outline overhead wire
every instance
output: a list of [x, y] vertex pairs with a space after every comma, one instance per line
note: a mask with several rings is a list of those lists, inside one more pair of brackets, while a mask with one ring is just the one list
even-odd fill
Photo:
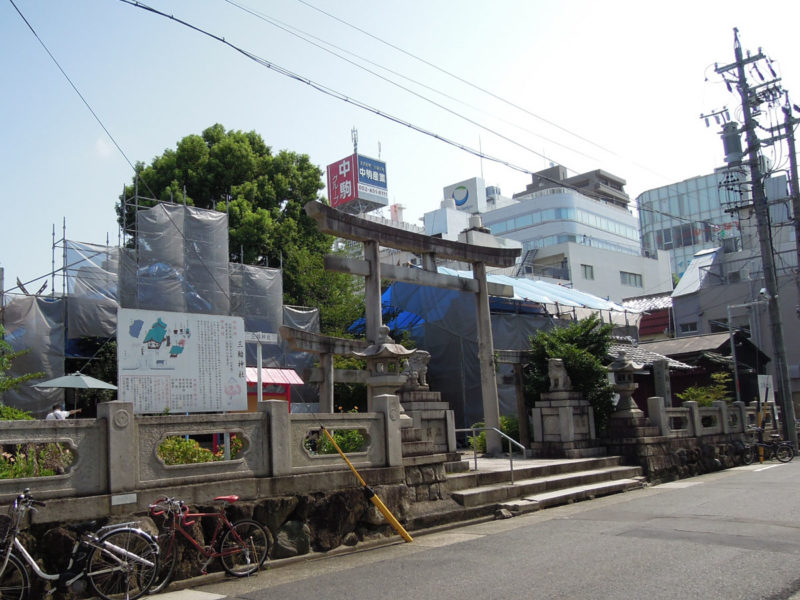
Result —
[[378, 36], [312, 4], [306, 0], [297, 0], [302, 4], [324, 15], [377, 41], [454, 79], [503, 103], [595, 147], [608, 153], [613, 156], [627, 160], [642, 169], [661, 177], [666, 177], [647, 166], [622, 156], [616, 152], [572, 131], [505, 98], [439, 66], [396, 45]]
[[611, 154], [616, 155], [613, 151], [560, 125], [504, 98], [458, 75], [451, 72], [384, 39], [310, 3], [306, 0], [296, 0], [302, 4], [366, 36], [438, 71], [503, 103], [547, 124]]
[[[8, 0], [12, 5], [20, 17], [65, 78], [86, 107], [137, 176], [138, 173], [136, 168], [115, 138], [99, 116], [66, 72], [41, 38], [28, 20], [17, 6], [13, 0]], [[214, 275], [212, 271], [199, 254], [193, 243], [189, 245], [198, 256], [199, 260], [221, 292], [227, 297], [228, 295], [224, 288]], [[166, 215], [168, 219], [179, 233], [185, 240], [185, 235], [169, 214]], [[151, 195], [155, 197], [156, 195], [149, 186], [146, 181], [141, 181], [145, 186]], [[125, 210], [124, 203], [124, 199], [122, 199], [123, 205], [122, 210]], [[10, 288], [9, 292], [17, 288]]]
[[[542, 135], [504, 118], [493, 115], [481, 108], [468, 103], [463, 100], [401, 73], [325, 40], [246, 6], [234, 0], [224, 0], [229, 4], [302, 40], [348, 63], [408, 92], [417, 97], [436, 106], [489, 132], [549, 161], [559, 162], [507, 137], [454, 111], [386, 78], [343, 56], [321, 45], [329, 46], [394, 75], [478, 112], [488, 115], [506, 124], [574, 153], [593, 160], [597, 158], [577, 149]], [[319, 44], [310, 40], [317, 40]]]

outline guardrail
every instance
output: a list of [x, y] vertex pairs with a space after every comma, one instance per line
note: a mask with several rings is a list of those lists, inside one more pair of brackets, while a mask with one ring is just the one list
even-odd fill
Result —
[[[500, 437], [509, 441], [509, 444], [513, 444], [523, 451], [523, 458], [525, 455], [526, 449], [523, 445], [495, 427], [473, 427], [469, 428], [454, 429], [456, 433], [465, 432], [472, 432], [473, 438], [476, 438], [476, 431], [495, 431]], [[510, 476], [510, 480], [512, 484], [514, 483], [513, 462], [513, 451], [509, 445]], [[475, 469], [477, 472], [477, 442], [472, 442]]]

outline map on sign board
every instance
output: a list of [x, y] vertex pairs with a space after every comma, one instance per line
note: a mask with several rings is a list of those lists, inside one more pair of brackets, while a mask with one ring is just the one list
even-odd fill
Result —
[[244, 322], [241, 317], [236, 317], [130, 309], [118, 309], [118, 396], [120, 400], [132, 402], [136, 414], [203, 412], [220, 412], [247, 409], [245, 373], [245, 347]]

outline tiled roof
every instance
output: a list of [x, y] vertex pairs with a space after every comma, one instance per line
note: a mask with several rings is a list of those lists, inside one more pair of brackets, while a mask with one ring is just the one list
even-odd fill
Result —
[[672, 307], [672, 302], [671, 291], [665, 293], [624, 299], [622, 304], [626, 309], [631, 310], [644, 312], [657, 310], [668, 309]]
[[609, 349], [609, 355], [615, 359], [619, 352], [625, 352], [626, 358], [634, 362], [650, 366], [657, 360], [666, 360], [669, 369], [678, 370], [691, 370], [695, 368], [690, 365], [657, 353], [643, 348], [642, 345], [636, 346], [624, 343], [612, 343]]
[[699, 353], [703, 351], [717, 351], [727, 343], [730, 344], [730, 337], [728, 333], [715, 333], [703, 335], [679, 337], [666, 340], [642, 343], [647, 349], [661, 354], [673, 356], [677, 355]]

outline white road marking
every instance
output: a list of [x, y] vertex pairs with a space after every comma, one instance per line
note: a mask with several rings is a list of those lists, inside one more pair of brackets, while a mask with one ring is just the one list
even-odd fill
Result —
[[159, 600], [219, 600], [224, 598], [227, 596], [212, 593], [189, 590], [181, 590], [177, 591], [149, 596], [151, 598]]

